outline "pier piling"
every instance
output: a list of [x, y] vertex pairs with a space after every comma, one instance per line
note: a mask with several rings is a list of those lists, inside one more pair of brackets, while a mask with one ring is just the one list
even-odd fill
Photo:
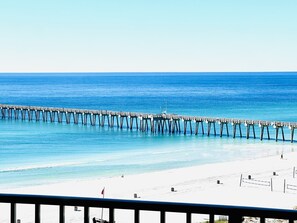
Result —
[[233, 127], [233, 137], [234, 139], [236, 137], [237, 125], [239, 130], [240, 136], [241, 139], [242, 137], [241, 122], [239, 120], [235, 120], [231, 122], [231, 124]]
[[220, 120], [218, 123], [220, 124], [220, 137], [222, 137], [223, 133], [224, 127], [224, 125], [226, 129], [226, 133], [229, 138], [229, 136], [228, 121], [224, 120]]
[[270, 135], [268, 126], [270, 125], [266, 122], [261, 122], [260, 121], [259, 126], [261, 128], [260, 137], [261, 142], [263, 140], [264, 130], [265, 129], [266, 129], [268, 140], [270, 140]]
[[216, 137], [216, 128], [215, 123], [216, 121], [214, 119], [210, 120], [212, 119], [208, 119], [205, 121], [208, 125], [208, 129], [207, 136], [209, 136], [211, 131], [211, 125], [213, 125], [213, 132]]
[[195, 135], [198, 135], [199, 131], [199, 125], [201, 124], [202, 135], [203, 134], [204, 136], [204, 131], [203, 120], [201, 119], [195, 119], [196, 125], [195, 131]]
[[282, 135], [282, 140], [285, 141], [285, 139], [283, 127], [281, 124], [274, 124], [274, 126], [272, 127], [274, 127], [276, 131], [276, 135], [275, 140], [278, 141], [279, 131], [279, 129], [281, 129]]

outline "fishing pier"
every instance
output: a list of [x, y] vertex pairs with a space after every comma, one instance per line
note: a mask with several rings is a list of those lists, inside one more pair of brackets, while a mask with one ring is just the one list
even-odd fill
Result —
[[[145, 132], [157, 133], [180, 134], [200, 134], [209, 136], [211, 135], [233, 137], [259, 138], [260, 140], [267, 139], [272, 140], [271, 133], [275, 134], [274, 140], [279, 141], [279, 134], [281, 140], [285, 141], [284, 129], [290, 130], [290, 141], [294, 143], [294, 132], [297, 127], [297, 122], [266, 121], [258, 120], [252, 120], [225, 118], [217, 118], [193, 116], [187, 116], [171, 114], [153, 114], [129, 112], [122, 112], [103, 110], [90, 110], [82, 109], [60, 108], [48, 107], [12, 105], [0, 104], [0, 118], [5, 119], [12, 119], [21, 120], [65, 123], [70, 124], [70, 123], [86, 125], [97, 126], [123, 129], [123, 128]], [[256, 127], [259, 128], [259, 137], [256, 136]]]

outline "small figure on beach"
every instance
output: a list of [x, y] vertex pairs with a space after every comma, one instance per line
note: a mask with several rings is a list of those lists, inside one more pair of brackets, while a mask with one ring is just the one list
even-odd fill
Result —
[[94, 217], [93, 217], [92, 221], [93, 219], [93, 223], [109, 223], [109, 222], [103, 219], [98, 219]]
[[82, 211], [78, 209], [78, 206], [74, 206], [74, 211]]

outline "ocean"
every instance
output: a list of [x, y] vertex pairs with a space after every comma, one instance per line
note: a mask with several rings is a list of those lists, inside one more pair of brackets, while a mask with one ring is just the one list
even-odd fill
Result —
[[[212, 135], [154, 134], [132, 130], [103, 127], [96, 126], [22, 121], [0, 119], [0, 188], [9, 188], [52, 183], [81, 179], [90, 179], [140, 173], [212, 163], [224, 162], [283, 154], [289, 154], [296, 149], [297, 142], [289, 143], [289, 130], [285, 129], [285, 135], [286, 141], [265, 140], [259, 141], [259, 129], [256, 125], [257, 139], [234, 138], [225, 136], [221, 137]], [[5, 104], [73, 108], [151, 113], [160, 113], [164, 111], [171, 114], [248, 119], [297, 122], [297, 73], [268, 73], [104, 73], [96, 74], [92, 73], [30, 74], [0, 74], [0, 103]], [[275, 139], [275, 132], [271, 128], [271, 137]], [[229, 131], [233, 133], [230, 125]]]

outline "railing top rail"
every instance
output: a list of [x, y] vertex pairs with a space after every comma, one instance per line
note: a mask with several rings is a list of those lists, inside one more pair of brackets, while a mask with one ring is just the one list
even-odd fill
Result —
[[222, 205], [206, 204], [184, 203], [153, 201], [131, 200], [112, 199], [102, 198], [78, 197], [58, 196], [36, 195], [12, 194], [0, 194], [0, 202], [5, 203], [20, 203], [31, 204], [54, 205], [78, 206], [111, 208], [120, 209], [130, 209], [145, 210], [156, 211], [177, 212], [209, 214], [227, 215], [236, 214], [244, 216], [252, 216], [270, 218], [297, 219], [297, 211], [293, 210], [269, 208], [236, 206]]

